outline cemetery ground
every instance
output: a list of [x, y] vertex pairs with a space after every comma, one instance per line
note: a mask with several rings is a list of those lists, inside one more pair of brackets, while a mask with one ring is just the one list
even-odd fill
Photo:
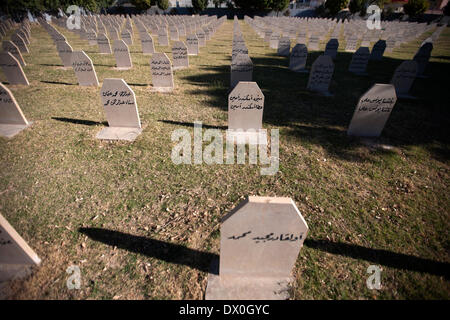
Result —
[[[280, 170], [275, 176], [260, 176], [260, 165], [206, 165], [174, 165], [171, 159], [173, 129], [187, 129], [193, 134], [193, 121], [202, 121], [204, 128], [227, 129], [227, 100], [233, 21], [228, 19], [197, 56], [189, 56], [190, 68], [174, 72], [175, 90], [172, 94], [150, 93], [150, 55], [142, 55], [137, 31], [134, 26], [134, 42], [130, 49], [134, 68], [126, 71], [115, 70], [114, 55], [99, 55], [97, 47], [58, 27], [75, 50], [84, 50], [93, 61], [100, 83], [106, 78], [123, 78], [134, 91], [144, 131], [133, 143], [96, 140], [95, 135], [107, 124], [99, 95], [100, 87], [79, 87], [73, 70], [64, 70], [50, 37], [42, 27], [33, 25], [30, 54], [23, 54], [27, 64], [24, 69], [31, 86], [8, 86], [32, 126], [10, 140], [0, 139], [0, 211], [42, 259], [42, 263], [29, 278], [12, 283], [8, 297], [25, 299], [203, 299], [210, 262], [219, 255], [221, 218], [247, 195], [292, 197], [311, 228], [296, 263], [291, 295], [293, 299], [450, 299], [449, 270], [450, 229], [449, 210], [449, 118], [450, 30], [446, 29], [435, 43], [427, 70], [430, 78], [416, 80], [411, 91], [417, 100], [398, 100], [380, 138], [373, 142], [347, 137], [346, 131], [359, 97], [375, 83], [389, 83], [395, 69], [403, 60], [412, 58], [420, 44], [431, 32], [386, 54], [381, 62], [369, 61], [368, 76], [354, 76], [347, 71], [352, 55], [339, 49], [330, 90], [334, 97], [324, 97], [305, 90], [309, 75], [288, 71], [288, 58], [278, 56], [243, 21], [239, 21], [254, 67], [253, 77], [265, 95], [263, 127], [267, 129], [280, 129]], [[382, 266], [381, 290], [371, 290], [366, 287], [367, 269], [370, 265]], [[72, 265], [81, 267], [81, 290], [68, 290], [66, 269]], [[320, 52], [308, 54], [307, 68], [317, 58]], [[170, 47], [156, 46], [156, 50], [171, 56]]]

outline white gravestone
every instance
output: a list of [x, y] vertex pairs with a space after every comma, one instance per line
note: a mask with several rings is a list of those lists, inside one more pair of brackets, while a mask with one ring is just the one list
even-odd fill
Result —
[[240, 81], [228, 96], [228, 120], [227, 141], [231, 141], [236, 144], [267, 144], [267, 137], [266, 130], [262, 129], [262, 122], [264, 106], [264, 96], [256, 82], [252, 82]]
[[153, 39], [150, 34], [146, 31], [144, 31], [140, 33], [141, 42], [142, 50], [143, 54], [153, 54], [155, 51]]
[[11, 37], [11, 41], [18, 47], [21, 53], [29, 53], [29, 50], [25, 42], [22, 37], [21, 37], [17, 34], [13, 34]]
[[131, 68], [132, 68], [132, 63], [131, 58], [127, 44], [122, 40], [115, 40], [113, 44], [113, 52], [115, 57], [117, 69], [120, 70], [127, 70]]
[[308, 53], [307, 47], [303, 44], [296, 44], [292, 50], [290, 56], [290, 58], [289, 69], [295, 72], [300, 72], [307, 73], [306, 66], [307, 59]]
[[409, 91], [412, 86], [417, 74], [418, 65], [416, 61], [412, 60], [404, 61], [396, 68], [392, 79], [390, 83], [394, 85], [397, 97], [400, 98], [415, 98], [409, 95]]
[[58, 53], [63, 64], [64, 68], [68, 68], [72, 67], [71, 62], [71, 58], [73, 51], [72, 47], [65, 41], [58, 41], [56, 45]]
[[231, 64], [231, 68], [230, 87], [233, 88], [237, 85], [239, 81], [252, 81], [253, 64], [250, 58], [247, 54], [238, 54], [232, 62]]
[[25, 85], [29, 85], [28, 80], [18, 60], [9, 52], [0, 52], [0, 66], [5, 74], [6, 78], [10, 85], [18, 85], [16, 84]]
[[289, 56], [291, 43], [289, 37], [281, 37], [279, 40], [278, 45], [278, 49], [277, 54], [280, 56]]
[[284, 300], [289, 298], [289, 284], [293, 281], [292, 272], [308, 232], [308, 225], [291, 198], [271, 197], [255, 197], [251, 196], [242, 202], [222, 219], [221, 224], [220, 258], [218, 270], [216, 261], [216, 274], [209, 274], [205, 298], [211, 300]]
[[108, 78], [103, 81], [103, 85], [100, 92], [101, 99], [105, 112], [109, 127], [104, 128], [97, 134], [96, 138], [100, 139], [115, 140], [121, 140], [134, 141], [135, 139], [142, 131], [135, 95], [133, 91], [123, 79], [118, 79]]
[[150, 63], [152, 79], [153, 88], [151, 88], [155, 91], [159, 91], [163, 92], [168, 91], [172, 91], [174, 87], [173, 74], [170, 60], [165, 53], [154, 53], [151, 59]]
[[121, 34], [121, 38], [125, 43], [128, 47], [129, 46], [133, 45], [133, 41], [131, 33], [128, 30], [124, 29]]
[[18, 60], [22, 67], [25, 66], [26, 66], [26, 64], [24, 60], [18, 47], [11, 41], [3, 41], [2, 46], [2, 47], [5, 52], [9, 52]]
[[160, 46], [167, 46], [169, 45], [169, 41], [167, 29], [161, 28], [158, 31], [158, 42]]
[[397, 99], [394, 86], [390, 84], [375, 84], [364, 94], [360, 98], [355, 110], [347, 132], [347, 134], [351, 136], [372, 137], [379, 137], [388, 119]]
[[112, 52], [110, 42], [107, 36], [103, 33], [99, 33], [98, 37], [97, 38], [97, 44], [99, 49], [99, 53], [102, 54], [112, 54]]
[[172, 50], [173, 66], [173, 70], [181, 69], [190, 67], [189, 66], [188, 53], [186, 45], [181, 41], [176, 41], [173, 43]]
[[84, 51], [74, 51], [72, 54], [72, 67], [74, 71], [80, 86], [99, 86], [98, 78], [97, 77], [94, 66], [91, 59], [86, 55]]
[[14, 97], [10, 90], [0, 83], [0, 136], [10, 138], [17, 134], [24, 129], [32, 123], [27, 121]]
[[198, 40], [199, 47], [207, 45], [206, 44], [206, 37], [205, 33], [201, 30], [197, 31], [196, 33]]
[[190, 34], [192, 35], [188, 35], [186, 39], [186, 43], [188, 52], [188, 55], [198, 55], [199, 53], [199, 42], [197, 36], [194, 34]]
[[334, 64], [331, 57], [325, 55], [321, 55], [316, 59], [312, 65], [310, 74], [307, 86], [307, 89], [316, 92], [320, 93], [327, 96], [331, 96], [331, 93], [329, 93], [329, 89], [333, 74], [334, 70]]
[[349, 71], [356, 74], [361, 75], [367, 75], [366, 70], [368, 62], [370, 57], [370, 53], [369, 48], [365, 47], [361, 47], [352, 55], [352, 59], [351, 62], [349, 66]]

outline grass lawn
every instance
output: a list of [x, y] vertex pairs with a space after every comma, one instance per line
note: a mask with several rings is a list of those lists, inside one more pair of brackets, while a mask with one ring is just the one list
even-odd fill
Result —
[[[100, 141], [94, 137], [106, 124], [98, 88], [78, 86], [73, 70], [64, 70], [51, 38], [42, 27], [33, 26], [30, 53], [24, 55], [27, 65], [24, 70], [30, 82], [29, 87], [8, 85], [27, 118], [34, 124], [11, 140], [0, 138], [0, 211], [44, 261], [28, 279], [13, 282], [10, 297], [23, 299], [203, 299], [206, 286], [208, 269], [213, 258], [220, 254], [220, 219], [248, 195], [292, 197], [311, 230], [297, 260], [291, 294], [293, 299], [450, 299], [449, 145], [450, 129], [448, 77], [450, 73], [450, 29], [446, 29], [435, 43], [427, 70], [430, 78], [416, 80], [411, 92], [418, 100], [398, 100], [378, 142], [391, 148], [378, 148], [347, 137], [346, 130], [359, 97], [375, 83], [389, 83], [395, 69], [404, 59], [411, 59], [428, 33], [386, 55], [381, 62], [370, 61], [367, 76], [354, 76], [347, 71], [352, 55], [339, 49], [330, 90], [335, 97], [323, 97], [306, 91], [308, 75], [288, 71], [288, 58], [277, 56], [244, 21], [239, 21], [254, 67], [253, 77], [265, 95], [263, 128], [280, 130], [280, 171], [274, 176], [260, 176], [260, 165], [174, 165], [171, 159], [173, 129], [186, 128], [192, 133], [194, 120], [215, 127], [227, 127], [227, 102], [233, 21], [227, 20], [197, 56], [189, 56], [190, 68], [174, 72], [176, 90], [171, 94], [151, 93], [150, 56], [142, 55], [136, 28], [131, 50], [133, 69], [117, 72], [113, 55], [99, 55], [97, 47], [58, 27], [75, 50], [84, 50], [93, 61], [100, 83], [106, 78], [123, 78], [134, 91], [144, 131], [133, 143]], [[366, 285], [367, 269], [370, 265], [382, 266], [381, 290], [369, 290]], [[68, 290], [66, 269], [72, 265], [81, 267], [81, 290]], [[307, 68], [319, 56], [320, 52], [311, 52], [308, 57]], [[155, 47], [172, 58], [170, 47]]]

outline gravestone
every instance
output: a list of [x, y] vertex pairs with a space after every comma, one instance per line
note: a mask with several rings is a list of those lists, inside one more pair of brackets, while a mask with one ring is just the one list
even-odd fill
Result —
[[248, 55], [248, 49], [245, 44], [246, 43], [234, 43], [232, 47], [232, 62], [233, 62], [235, 58], [236, 58], [238, 54], [244, 54]]
[[278, 33], [274, 32], [273, 32], [270, 37], [269, 43], [269, 47], [272, 49], [278, 49], [278, 44], [280, 39], [280, 35]]
[[356, 74], [361, 75], [367, 75], [366, 70], [370, 55], [370, 53], [369, 48], [365, 47], [361, 47], [352, 55], [352, 59], [351, 62], [349, 66], [349, 71]]
[[18, 60], [9, 52], [0, 52], [0, 66], [5, 74], [6, 78], [10, 85], [29, 85], [28, 80]]
[[187, 49], [186, 45], [181, 41], [176, 41], [173, 43], [172, 50], [173, 66], [173, 70], [175, 70], [189, 67], [189, 63]]
[[386, 48], [386, 41], [384, 40], [378, 40], [374, 45], [371, 52], [370, 59], [371, 60], [378, 61], [382, 60], [383, 55]]
[[97, 36], [96, 32], [92, 29], [91, 28], [88, 32], [87, 37], [88, 35], [88, 41], [90, 46], [98, 44], [97, 43]]
[[65, 41], [63, 42], [59, 41], [56, 45], [58, 53], [60, 57], [63, 64], [64, 68], [68, 68], [72, 67], [71, 62], [71, 58], [73, 50], [71, 46], [66, 42]]
[[116, 63], [116, 69], [121, 70], [127, 70], [131, 68], [132, 68], [132, 63], [131, 58], [128, 47], [124, 41], [122, 40], [115, 40], [113, 44], [113, 52], [115, 57]]
[[155, 91], [159, 91], [164, 92], [173, 90], [174, 87], [173, 74], [170, 60], [165, 53], [157, 53], [155, 52], [152, 57], [150, 61], [153, 89]]
[[348, 52], [355, 52], [357, 47], [358, 39], [357, 37], [349, 37], [348, 39], [347, 37], [345, 51]]
[[372, 137], [379, 137], [397, 100], [394, 86], [390, 84], [375, 84], [365, 93], [361, 96], [355, 110], [347, 132], [347, 134], [351, 136]]
[[112, 54], [112, 52], [109, 39], [108, 38], [104, 33], [99, 33], [97, 39], [97, 44], [99, 49], [99, 53], [102, 54]]
[[310, 51], [318, 51], [319, 49], [319, 37], [315, 35], [313, 36], [311, 36], [308, 43], [308, 47]]
[[28, 275], [32, 266], [38, 266], [41, 262], [40, 258], [37, 255], [20, 235], [16, 231], [0, 213], [0, 282], [4, 282], [20, 278]]
[[198, 43], [200, 47], [206, 45], [206, 37], [205, 33], [201, 30], [198, 30], [196, 33], [198, 39]]
[[121, 38], [126, 45], [129, 46], [133, 45], [133, 41], [131, 33], [126, 29], [124, 29], [121, 34]]
[[327, 96], [331, 96], [331, 93], [329, 93], [329, 89], [332, 77], [334, 70], [334, 64], [330, 56], [322, 55], [316, 59], [312, 65], [310, 74], [307, 86], [307, 89], [316, 92], [320, 93]]
[[416, 61], [412, 60], [404, 61], [396, 68], [391, 83], [395, 88], [397, 98], [415, 98], [409, 95], [409, 91], [416, 77], [417, 73], [418, 65]]
[[11, 40], [19, 49], [21, 53], [29, 53], [29, 50], [22, 37], [21, 37], [16, 33], [11, 36]]
[[169, 29], [170, 40], [175, 41], [179, 41], [179, 35], [178, 28], [175, 26], [170, 26]]
[[169, 45], [169, 41], [167, 29], [164, 28], [160, 28], [158, 31], [158, 42], [160, 46], [167, 46]]
[[431, 52], [433, 48], [433, 44], [428, 42], [421, 46], [417, 53], [415, 55], [413, 59], [413, 60], [417, 62], [418, 66], [417, 77], [420, 78], [427, 78], [424, 74], [426, 67], [428, 64], [429, 59], [431, 55]]
[[267, 137], [266, 130], [262, 130], [262, 123], [264, 104], [264, 96], [256, 82], [240, 81], [234, 88], [228, 96], [228, 121], [227, 140], [237, 144], [267, 144]]
[[187, 47], [188, 55], [198, 55], [199, 53], [199, 41], [196, 35], [195, 34], [191, 34], [186, 37], [186, 43]]
[[17, 134], [24, 129], [32, 124], [27, 121], [20, 108], [13, 95], [7, 87], [0, 83], [0, 136], [10, 138]]
[[123, 79], [118, 79], [108, 78], [104, 80], [100, 93], [101, 99], [105, 112], [109, 127], [104, 128], [97, 134], [96, 138], [110, 140], [121, 140], [134, 141], [135, 139], [142, 131], [135, 95], [133, 91]]
[[290, 57], [290, 60], [289, 69], [296, 72], [301, 72], [306, 73], [309, 71], [305, 68], [306, 64], [308, 52], [307, 47], [303, 44], [296, 44], [292, 50]]
[[146, 31], [144, 31], [140, 33], [141, 42], [142, 50], [143, 54], [153, 54], [155, 51], [153, 40], [153, 39], [150, 34]]
[[231, 68], [230, 87], [233, 88], [237, 85], [239, 81], [252, 81], [253, 64], [248, 54], [238, 54], [231, 64]]
[[289, 37], [281, 37], [279, 40], [278, 45], [278, 49], [277, 54], [280, 56], [289, 56], [291, 43]]
[[80, 86], [99, 86], [99, 84], [95, 70], [94, 66], [91, 59], [86, 55], [84, 51], [73, 51], [71, 60], [72, 62], [72, 67], [74, 71]]
[[337, 39], [330, 39], [326, 45], [324, 55], [328, 55], [329, 56], [334, 60], [336, 57], [339, 45], [339, 43]]
[[22, 56], [18, 47], [11, 41], [3, 41], [2, 45], [2, 49], [6, 52], [10, 52], [19, 62], [22, 65], [20, 66], [25, 66], [26, 64]]
[[212, 300], [285, 300], [289, 298], [289, 284], [293, 281], [292, 272], [308, 232], [308, 225], [291, 198], [271, 197], [257, 197], [251, 196], [243, 201], [222, 219], [220, 230], [221, 237], [220, 246], [220, 262], [213, 261], [213, 273], [209, 273], [205, 299]]

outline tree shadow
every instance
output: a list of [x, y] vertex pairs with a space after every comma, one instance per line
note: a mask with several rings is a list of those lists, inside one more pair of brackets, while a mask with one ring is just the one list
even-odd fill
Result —
[[78, 231], [95, 241], [101, 242], [105, 244], [136, 253], [145, 255], [149, 257], [180, 265], [185, 265], [189, 267], [194, 268], [203, 272], [209, 272], [211, 261], [218, 258], [217, 254], [191, 249], [181, 245], [166, 242], [154, 239], [128, 234], [116, 231], [98, 228], [79, 228]]
[[304, 245], [310, 248], [316, 249], [333, 254], [337, 254], [355, 259], [360, 259], [385, 266], [397, 269], [404, 269], [417, 272], [430, 274], [445, 277], [448, 281], [450, 278], [450, 264], [445, 262], [441, 262], [400, 253], [396, 253], [388, 250], [367, 248], [357, 245], [331, 241], [323, 239], [305, 239]]
[[53, 121], [54, 120], [71, 123], [76, 124], [78, 124], [90, 126], [102, 125], [107, 126], [108, 124], [106, 121], [100, 122], [88, 120], [79, 119], [75, 119], [62, 117], [52, 117]]
[[[380, 61], [369, 61], [367, 68], [368, 76], [355, 75], [348, 71], [353, 53], [339, 51], [334, 61], [335, 67], [330, 87], [333, 97], [324, 96], [306, 90], [309, 74], [292, 72], [288, 69], [289, 57], [278, 57], [275, 52], [260, 56], [252, 57], [253, 66], [253, 79], [261, 89], [265, 97], [263, 123], [274, 126], [283, 125], [292, 128], [288, 132], [301, 140], [323, 145], [328, 145], [335, 156], [347, 158], [347, 152], [340, 153], [339, 149], [349, 149], [359, 145], [344, 137], [360, 96], [376, 83], [389, 83], [397, 66], [405, 60], [385, 57]], [[416, 78], [409, 94], [419, 98], [414, 100], [398, 99], [381, 135], [376, 141], [388, 141], [394, 147], [417, 145], [423, 145], [436, 160], [448, 159], [449, 152], [436, 153], [432, 145], [436, 142], [443, 144], [447, 150], [450, 142], [450, 110], [447, 106], [450, 96], [450, 90], [442, 90], [441, 83], [446, 83], [450, 68], [450, 63], [429, 62], [425, 74], [432, 74], [429, 79]], [[212, 66], [201, 65], [199, 73], [183, 76], [185, 80], [199, 89], [189, 90], [189, 94], [202, 94], [208, 97], [206, 101], [208, 106], [227, 111], [227, 96], [229, 92], [230, 72], [230, 65]], [[332, 146], [328, 141], [327, 135], [331, 127], [343, 130], [337, 135], [343, 139], [337, 139], [340, 145]], [[308, 54], [306, 68], [311, 70], [311, 65], [322, 52], [316, 51]], [[321, 139], [316, 139], [314, 135], [321, 135]]]
[[64, 67], [64, 65], [60, 64], [39, 64], [37, 65], [43, 66], [47, 66], [60, 67]]
[[[158, 122], [162, 122], [164, 123], [182, 126], [189, 127], [194, 127], [194, 123], [192, 122], [182, 122], [170, 120], [158, 120]], [[226, 126], [219, 126], [204, 124], [202, 122], [202, 128], [211, 129], [226, 130], [229, 128]]]
[[53, 84], [68, 85], [77, 85], [76, 83], [72, 83], [57, 81], [53, 81], [41, 80], [40, 82], [49, 84]]

